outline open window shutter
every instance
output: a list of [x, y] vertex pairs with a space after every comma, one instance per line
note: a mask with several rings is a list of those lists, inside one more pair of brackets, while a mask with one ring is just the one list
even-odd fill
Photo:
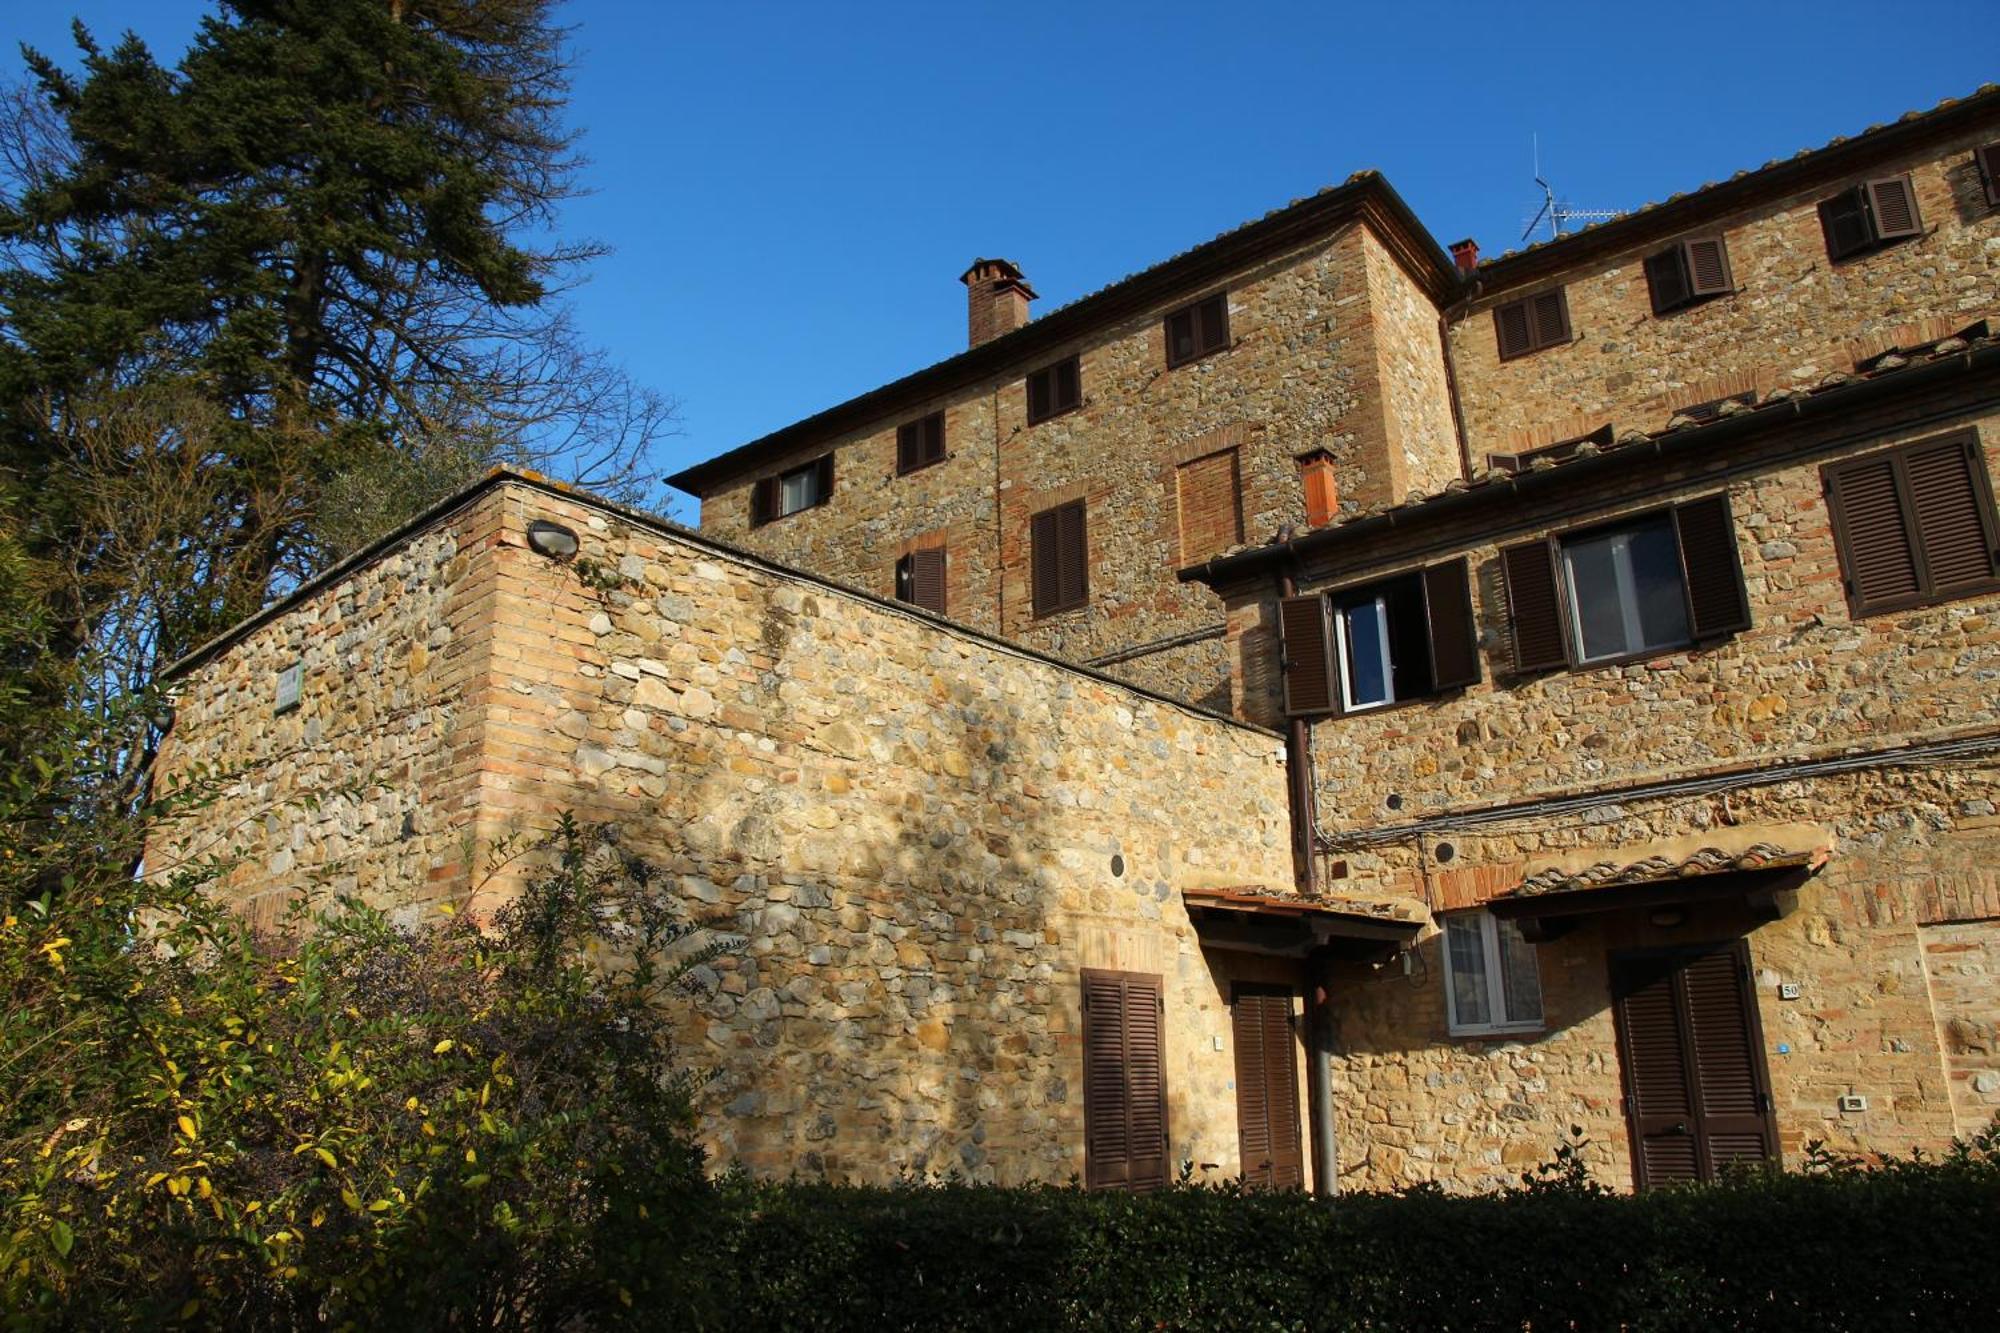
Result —
[[1166, 1184], [1166, 1130], [1161, 982], [1158, 976], [1086, 970], [1083, 975], [1085, 1181], [1093, 1188], [1150, 1189]]
[[1569, 341], [1571, 333], [1564, 289], [1559, 288], [1533, 298], [1531, 305], [1533, 320], [1533, 344], [1537, 349], [1557, 345]]
[[1078, 358], [1071, 357], [1055, 366], [1055, 386], [1053, 410], [1057, 412], [1065, 411], [1080, 405], [1080, 363]]
[[1683, 249], [1677, 245], [1645, 258], [1644, 269], [1649, 288], [1653, 311], [1656, 315], [1669, 312], [1687, 303], [1691, 294], [1689, 281], [1685, 269]]
[[1035, 614], [1046, 614], [1060, 605], [1060, 561], [1057, 512], [1052, 510], [1035, 515], [1031, 524], [1031, 558], [1032, 598]]
[[815, 504], [825, 504], [830, 500], [834, 489], [834, 454], [828, 453], [815, 461], [816, 479], [817, 483]]
[[942, 547], [912, 551], [908, 557], [910, 574], [910, 601], [914, 604], [941, 614], [945, 612], [945, 551]]
[[1982, 458], [1973, 437], [1960, 437], [1908, 450], [1902, 456], [1920, 547], [1928, 594], [1947, 594], [1956, 588], [1988, 583], [1995, 578], [1995, 537], [1992, 527], [1992, 506]]
[[1699, 641], [1747, 630], [1751, 624], [1747, 596], [1740, 571], [1740, 558], [1727, 493], [1720, 493], [1676, 506], [1674, 512], [1693, 635]]
[[1682, 246], [1690, 297], [1703, 297], [1724, 294], [1734, 290], [1725, 245], [1720, 237], [1691, 239]]
[[1922, 230], [1913, 185], [1908, 175], [1869, 181], [1866, 186], [1875, 237], [1883, 240], [1917, 235]]
[[2000, 207], [2000, 142], [1978, 148], [1975, 154], [1976, 165], [1981, 177], [1986, 201], [1989, 206]]
[[1203, 301], [1196, 309], [1200, 349], [1205, 354], [1219, 350], [1227, 346], [1229, 339], [1227, 321], [1227, 294], [1220, 294]]
[[1056, 512], [1058, 545], [1060, 556], [1059, 594], [1062, 606], [1075, 606], [1088, 599], [1086, 508], [1082, 501], [1061, 506]]
[[1529, 313], [1526, 301], [1515, 301], [1495, 308], [1494, 313], [1499, 354], [1502, 360], [1518, 357], [1533, 350]]
[[1047, 418], [1052, 414], [1050, 400], [1053, 377], [1052, 368], [1034, 372], [1027, 377], [1026, 382], [1028, 420], [1031, 424]]
[[1165, 322], [1168, 366], [1176, 366], [1194, 358], [1197, 348], [1194, 308], [1190, 307], [1168, 314]]
[[923, 424], [923, 435], [921, 457], [923, 463], [928, 464], [942, 461], [946, 455], [945, 426], [945, 413], [940, 411], [926, 418]]
[[1280, 603], [1281, 665], [1285, 710], [1288, 715], [1316, 715], [1339, 711], [1332, 655], [1333, 640], [1326, 597], [1316, 595], [1283, 598]]
[[1856, 186], [1822, 202], [1819, 210], [1830, 258], [1838, 260], [1863, 250], [1873, 242], [1875, 234], [1870, 222], [1865, 187]]
[[1826, 474], [1828, 500], [1852, 609], [1859, 615], [1910, 602], [1921, 594], [1922, 587], [1915, 546], [1898, 485], [1894, 457], [1878, 455], [1831, 469]]
[[774, 520], [777, 515], [778, 489], [779, 480], [775, 477], [763, 477], [753, 483], [751, 501], [751, 526], [760, 526]]
[[899, 474], [909, 472], [920, 466], [921, 452], [920, 439], [921, 423], [913, 422], [899, 426], [897, 437], [897, 470]]
[[1429, 636], [1433, 688], [1440, 691], [1471, 685], [1480, 679], [1479, 655], [1470, 590], [1468, 562], [1463, 558], [1431, 566], [1423, 571], [1422, 583]]
[[1501, 553], [1512, 629], [1515, 670], [1525, 672], [1565, 666], [1569, 662], [1556, 579], [1554, 553], [1550, 543], [1544, 540], [1504, 548]]

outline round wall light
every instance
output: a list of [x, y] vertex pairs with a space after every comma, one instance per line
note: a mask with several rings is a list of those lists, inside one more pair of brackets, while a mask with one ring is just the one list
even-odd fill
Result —
[[579, 540], [576, 533], [570, 528], [548, 520], [536, 520], [530, 523], [527, 532], [527, 542], [532, 550], [550, 559], [567, 560], [575, 556], [579, 549]]

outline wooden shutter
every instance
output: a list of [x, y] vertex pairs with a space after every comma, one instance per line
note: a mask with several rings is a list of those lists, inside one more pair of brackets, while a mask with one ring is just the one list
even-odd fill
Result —
[[1674, 513], [1693, 638], [1697, 640], [1711, 639], [1747, 630], [1751, 623], [1746, 589], [1741, 576], [1739, 551], [1727, 493], [1720, 493], [1676, 506]]
[[1052, 368], [1045, 368], [1029, 374], [1026, 381], [1028, 423], [1032, 425], [1046, 419], [1053, 414], [1050, 403], [1053, 380]]
[[1975, 162], [1982, 181], [1985, 200], [1989, 206], [2000, 207], [2000, 143], [1981, 146], [1975, 153]]
[[940, 547], [912, 551], [899, 562], [898, 597], [907, 602], [941, 614], [945, 613], [945, 549]]
[[1914, 515], [1926, 595], [1943, 598], [1993, 582], [1996, 574], [1992, 503], [1984, 464], [1975, 436], [1961, 436], [1907, 448], [1902, 456], [1910, 507]]
[[1280, 656], [1285, 712], [1289, 715], [1317, 715], [1339, 711], [1332, 655], [1333, 635], [1330, 627], [1328, 602], [1323, 595], [1288, 597], [1280, 600]]
[[1499, 356], [1503, 360], [1513, 359], [1535, 350], [1527, 301], [1513, 301], [1495, 308], [1494, 313]]
[[1228, 345], [1227, 294], [1218, 294], [1199, 303], [1195, 309], [1198, 332], [1199, 351], [1204, 355], [1220, 350]]
[[1231, 999], [1231, 1019], [1237, 1093], [1241, 1174], [1248, 1183], [1268, 1188], [1295, 1189], [1304, 1187], [1303, 1150], [1298, 1111], [1297, 1042], [1293, 1025], [1293, 997], [1287, 989], [1239, 985]]
[[1032, 598], [1034, 613], [1038, 616], [1049, 614], [1060, 607], [1060, 558], [1058, 548], [1058, 525], [1056, 511], [1052, 510], [1035, 515], [1031, 521], [1031, 562]]
[[834, 488], [834, 455], [830, 452], [816, 460], [813, 465], [816, 475], [816, 491], [814, 505], [826, 504], [831, 498]]
[[1078, 407], [1081, 403], [1080, 386], [1080, 359], [1074, 356], [1056, 364], [1054, 371], [1053, 412], [1064, 412]]
[[1057, 509], [1057, 537], [1060, 560], [1059, 585], [1062, 606], [1071, 607], [1083, 604], [1088, 600], [1088, 572], [1086, 520], [1086, 505], [1079, 499]]
[[1192, 360], [1199, 354], [1194, 306], [1171, 312], [1165, 319], [1166, 360], [1170, 369]]
[[1906, 175], [1868, 181], [1866, 187], [1874, 239], [1887, 240], [1917, 235], [1922, 231], [1914, 189], [1910, 178]]
[[1862, 186], [1856, 186], [1822, 202], [1818, 207], [1830, 258], [1837, 261], [1864, 250], [1876, 239], [1870, 221], [1866, 189]]
[[777, 517], [779, 479], [775, 476], [758, 479], [753, 485], [751, 500], [751, 523], [753, 527], [769, 523]]
[[1649, 288], [1653, 312], [1657, 315], [1667, 313], [1688, 303], [1691, 293], [1682, 247], [1676, 245], [1645, 258], [1644, 269]]
[[919, 423], [911, 422], [899, 426], [897, 437], [897, 471], [899, 475], [913, 471], [921, 465], [920, 427]]
[[1559, 288], [1532, 298], [1531, 307], [1535, 348], [1539, 349], [1568, 342], [1571, 336], [1565, 289]]
[[1161, 979], [1157, 975], [1088, 970], [1083, 971], [1085, 1182], [1092, 1188], [1150, 1189], [1165, 1185], [1167, 1177], [1166, 1122]]
[[1734, 289], [1725, 246], [1720, 237], [1691, 239], [1683, 244], [1683, 249], [1690, 296], [1696, 298], [1726, 294]]
[[1504, 548], [1501, 553], [1512, 630], [1515, 670], [1523, 672], [1562, 667], [1569, 661], [1555, 570], [1554, 552], [1549, 541], [1542, 540]]
[[1433, 689], [1439, 691], [1463, 687], [1480, 680], [1480, 664], [1467, 561], [1463, 558], [1431, 566], [1423, 571], [1422, 584], [1429, 639]]
[[897, 471], [900, 476], [940, 461], [945, 457], [944, 440], [944, 414], [940, 411], [913, 422], [906, 423], [898, 428], [897, 445]]
[[1614, 1013], [1632, 1148], [1635, 1187], [1642, 1190], [1701, 1178], [1695, 1123], [1695, 1095], [1670, 958], [1613, 959]]
[[1826, 492], [1852, 613], [1862, 615], [1912, 605], [1923, 593], [1916, 552], [1916, 539], [1905, 511], [1893, 454], [1879, 454], [1828, 469], [1825, 474]]
[[1764, 1161], [1777, 1156], [1764, 1054], [1755, 1015], [1747, 948], [1740, 940], [1734, 947], [1709, 951], [1684, 963], [1677, 979], [1684, 998], [1697, 1097], [1697, 1146], [1705, 1179], [1712, 1179], [1732, 1163]]

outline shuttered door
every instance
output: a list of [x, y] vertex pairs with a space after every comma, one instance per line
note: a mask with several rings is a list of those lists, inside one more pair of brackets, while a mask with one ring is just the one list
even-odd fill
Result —
[[1548, 541], [1536, 541], [1503, 549], [1501, 553], [1513, 636], [1515, 669], [1522, 672], [1565, 666], [1568, 655], [1554, 568], [1553, 554]]
[[1161, 979], [1157, 975], [1089, 970], [1083, 973], [1085, 1181], [1092, 1188], [1151, 1189], [1166, 1184], [1167, 1170]]
[[1778, 1154], [1769, 1109], [1768, 1081], [1749, 983], [1747, 947], [1740, 943], [1700, 953], [1628, 957], [1612, 961], [1615, 1015], [1637, 1185], [1641, 1190], [1685, 1180], [1709, 1180], [1731, 1162], [1774, 1160]]
[[1717, 494], [1676, 506], [1674, 511], [1692, 632], [1697, 640], [1711, 639], [1750, 628], [1748, 597], [1742, 580], [1735, 532], [1727, 494]]
[[1292, 994], [1287, 990], [1239, 986], [1230, 1004], [1235, 1058], [1241, 1171], [1249, 1184], [1266, 1188], [1303, 1189], [1303, 1149], [1298, 1111], [1298, 1092]]

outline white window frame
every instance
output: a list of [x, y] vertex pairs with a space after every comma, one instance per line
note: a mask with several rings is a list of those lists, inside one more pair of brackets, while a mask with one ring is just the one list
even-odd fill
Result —
[[1332, 608], [1343, 711], [1351, 713], [1385, 707], [1396, 702], [1394, 683], [1394, 664], [1386, 597], [1378, 595], [1369, 603], [1358, 603], [1373, 606], [1378, 621], [1384, 653], [1384, 698], [1363, 703], [1355, 703], [1352, 679], [1351, 656], [1347, 627], [1348, 608], [1337, 604]]
[[[1639, 616], [1639, 587], [1632, 560], [1630, 543], [1633, 531], [1658, 515], [1647, 515], [1604, 529], [1565, 535], [1560, 544], [1561, 574], [1569, 615], [1568, 635], [1577, 665], [1582, 666], [1674, 651], [1695, 643], [1691, 632], [1679, 639], [1659, 644], [1644, 644], [1644, 628]], [[1607, 537], [1624, 539], [1613, 547], [1613, 568], [1627, 644], [1638, 641], [1641, 645], [1589, 657], [1583, 638], [1582, 613], [1572, 559], [1572, 544], [1600, 540]], [[1677, 579], [1681, 598], [1687, 599], [1685, 575]]]
[[[1541, 984], [1538, 949], [1531, 945], [1529, 955], [1535, 962], [1537, 996], [1542, 1012], [1531, 1020], [1503, 1019], [1485, 1023], [1460, 1022], [1457, 1011], [1457, 998], [1448, 925], [1443, 927], [1439, 936], [1448, 1012], [1448, 1032], [1453, 1035], [1478, 1035], [1538, 1033], [1546, 1030], [1546, 997]], [[1484, 980], [1488, 1014], [1506, 1015], [1505, 988], [1499, 942], [1500, 921], [1486, 908], [1471, 912], [1452, 913], [1448, 919], [1476, 918], [1480, 925]]]

